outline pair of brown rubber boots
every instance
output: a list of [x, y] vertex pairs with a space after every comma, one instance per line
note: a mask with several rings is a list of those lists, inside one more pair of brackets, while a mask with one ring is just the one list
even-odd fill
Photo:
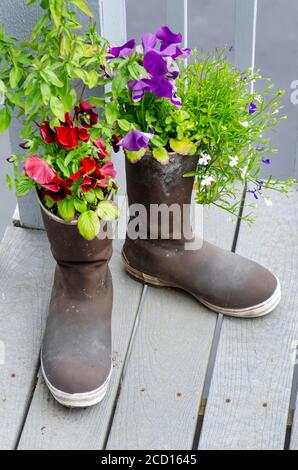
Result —
[[[132, 164], [126, 160], [127, 188], [128, 200], [130, 208], [140, 204], [145, 208], [146, 220], [139, 219], [139, 237], [126, 237], [123, 249], [123, 258], [126, 270], [135, 278], [151, 285], [173, 287], [185, 290], [208, 308], [218, 313], [241, 318], [254, 318], [268, 314], [279, 304], [281, 294], [279, 281], [270, 271], [258, 264], [231, 252], [223, 250], [205, 241], [196, 249], [185, 249], [185, 236], [173, 236], [174, 226], [170, 224], [168, 238], [161, 237], [161, 222], [151, 221], [149, 216], [152, 205], [178, 205], [181, 209], [190, 205], [194, 179], [183, 175], [194, 170], [197, 164], [197, 156], [185, 157], [171, 155], [169, 164], [163, 166], [149, 155], [145, 155], [139, 162]], [[100, 402], [106, 394], [112, 371], [111, 323], [113, 296], [112, 279], [108, 264], [112, 254], [112, 239], [98, 237], [90, 242], [82, 238], [74, 223], [65, 223], [42, 207], [42, 215], [54, 258], [57, 262], [47, 324], [41, 354], [41, 367], [46, 384], [57, 401], [68, 407], [87, 407]], [[188, 211], [181, 210], [182, 226], [191, 227]]]

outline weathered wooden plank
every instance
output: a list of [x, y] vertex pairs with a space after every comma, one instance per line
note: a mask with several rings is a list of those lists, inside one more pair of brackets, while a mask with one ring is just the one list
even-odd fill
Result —
[[295, 364], [295, 371], [292, 391], [294, 395], [296, 392], [296, 398], [293, 394], [293, 408], [295, 408], [293, 419], [291, 436], [290, 443], [290, 447], [289, 445], [290, 450], [298, 450], [298, 393], [297, 395], [298, 387], [298, 339], [296, 339], [292, 345], [293, 353], [292, 359]]
[[120, 259], [120, 252], [122, 241], [114, 243], [114, 255], [111, 261], [111, 268], [114, 286], [113, 333], [113, 346], [114, 370], [108, 394], [102, 403], [95, 407], [84, 410], [71, 410], [64, 408], [54, 401], [40, 377], [38, 382], [20, 441], [19, 449], [101, 449], [104, 445], [106, 433], [112, 415], [120, 381], [123, 365], [142, 292], [142, 286], [136, 283], [124, 274], [122, 263]]
[[272, 194], [273, 208], [268, 208], [260, 203], [258, 219], [251, 232], [243, 223], [241, 227], [237, 250], [241, 254], [252, 258], [264, 264], [278, 275], [282, 286], [282, 300], [280, 306], [267, 317], [251, 320], [224, 319], [217, 357], [209, 396], [199, 448], [204, 449], [282, 449], [284, 444], [293, 372], [293, 341], [298, 338], [298, 295], [297, 288], [298, 276], [297, 215], [298, 200], [296, 194], [288, 200], [278, 194]]
[[[194, 438], [199, 408], [217, 316], [206, 309], [187, 294], [170, 289], [158, 288], [148, 288], [131, 352], [129, 361], [126, 367], [120, 395], [107, 446], [110, 449], [190, 449]], [[234, 225], [229, 222], [227, 214], [213, 208], [205, 210], [204, 225], [204, 233], [206, 238], [228, 249], [231, 249], [234, 230]]]
[[40, 232], [11, 227], [6, 230], [5, 236], [0, 246], [0, 339], [2, 354], [0, 361], [0, 449], [14, 449], [35, 381], [41, 339], [52, 281], [53, 268], [54, 264], [50, 255], [48, 243], [44, 233]]

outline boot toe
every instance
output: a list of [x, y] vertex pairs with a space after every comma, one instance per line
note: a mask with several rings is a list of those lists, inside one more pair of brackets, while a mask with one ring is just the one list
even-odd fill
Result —
[[230, 258], [231, 263], [224, 276], [222, 273], [221, 279], [214, 285], [215, 289], [209, 298], [201, 300], [206, 306], [223, 314], [239, 317], [250, 318], [262, 316], [268, 314], [280, 303], [281, 291], [279, 280], [274, 274], [264, 267], [257, 263], [237, 255]]
[[41, 359], [43, 376], [48, 387], [56, 400], [65, 406], [76, 407], [90, 406], [97, 403], [102, 400], [107, 390], [112, 368], [111, 360], [97, 361], [84, 361], [77, 358], [54, 358], [48, 361], [42, 354]]

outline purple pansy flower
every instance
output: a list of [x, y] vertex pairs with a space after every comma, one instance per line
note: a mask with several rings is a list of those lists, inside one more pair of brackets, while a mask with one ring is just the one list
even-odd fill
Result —
[[146, 71], [151, 75], [155, 77], [158, 76], [163, 76], [168, 72], [168, 68], [166, 62], [157, 52], [153, 50], [151, 50], [145, 54], [143, 61], [143, 65]]
[[254, 114], [257, 108], [257, 107], [252, 101], [249, 106], [249, 114]]
[[153, 136], [152, 134], [146, 134], [141, 132], [134, 129], [133, 129], [116, 145], [121, 146], [125, 149], [129, 151], [138, 151], [142, 149], [143, 148], [148, 148], [148, 144], [150, 140]]
[[182, 40], [182, 36], [181, 33], [175, 33], [170, 30], [168, 26], [163, 26], [157, 31], [156, 36], [161, 42], [161, 48], [160, 46], [161, 51], [168, 47], [169, 45], [174, 44], [181, 44]]
[[271, 159], [263, 159], [262, 162], [267, 165], [269, 165], [271, 163]]
[[130, 89], [132, 92], [132, 97], [133, 101], [137, 102], [141, 100], [143, 97], [146, 91], [149, 91], [148, 85], [141, 80], [137, 81], [138, 80], [133, 80], [128, 83], [129, 90]]
[[157, 40], [156, 35], [149, 33], [148, 34], [144, 34], [142, 37], [142, 45], [144, 53], [145, 53], [155, 48]]
[[111, 55], [106, 58], [107, 61], [116, 58], [121, 57], [119, 58], [124, 58], [130, 55], [136, 44], [136, 42], [133, 38], [126, 43], [121, 46], [117, 47], [113, 47], [108, 50], [108, 53]]

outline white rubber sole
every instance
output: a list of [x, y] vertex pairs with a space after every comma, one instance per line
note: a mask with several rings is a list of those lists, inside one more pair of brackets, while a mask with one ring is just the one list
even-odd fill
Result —
[[271, 297], [264, 302], [256, 305], [249, 308], [241, 309], [234, 309], [220, 308], [217, 306], [212, 304], [201, 298], [197, 298], [201, 303], [213, 311], [224, 315], [241, 318], [256, 318], [264, 316], [270, 313], [277, 307], [280, 302], [281, 298], [281, 290], [280, 283], [277, 277], [277, 286], [275, 291]]
[[41, 357], [41, 368], [44, 379], [47, 386], [53, 396], [57, 402], [66, 407], [75, 408], [83, 408], [93, 406], [101, 402], [104, 398], [107, 392], [112, 373], [113, 367], [111, 364], [111, 369], [108, 377], [103, 385], [97, 389], [93, 390], [89, 392], [85, 393], [72, 394], [66, 393], [54, 387], [50, 382], [46, 376]]
[[[256, 318], [264, 316], [272, 312], [278, 305], [281, 299], [281, 289], [279, 280], [276, 276], [277, 285], [276, 289], [272, 296], [264, 302], [247, 308], [239, 309], [229, 309], [210, 303], [201, 297], [195, 295], [188, 291], [187, 292], [195, 297], [198, 301], [211, 310], [217, 313], [232, 317], [245, 318]], [[158, 287], [170, 287], [185, 290], [174, 284], [169, 283], [150, 275], [141, 272], [130, 266], [124, 253], [122, 251], [122, 258], [127, 272], [133, 277], [147, 284]]]

